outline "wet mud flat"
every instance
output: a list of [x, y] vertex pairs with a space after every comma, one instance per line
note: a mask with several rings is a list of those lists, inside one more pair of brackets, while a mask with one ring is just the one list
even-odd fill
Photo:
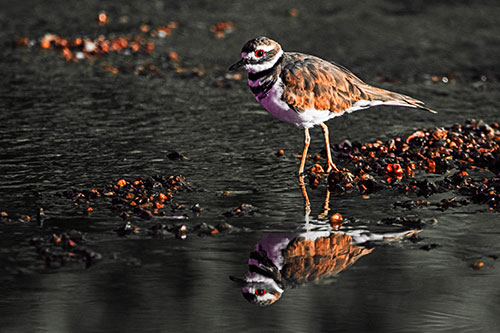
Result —
[[[314, 163], [306, 172], [308, 184], [304, 192], [324, 187], [328, 193], [320, 219], [337, 231], [345, 222], [342, 215], [330, 209], [330, 201], [341, 200], [342, 196], [354, 193], [366, 197], [384, 189], [404, 194], [407, 199], [394, 201], [391, 205], [398, 211], [409, 211], [419, 208], [446, 210], [473, 204], [482, 206], [484, 210], [496, 212], [500, 209], [500, 131], [497, 123], [489, 125], [482, 121], [469, 120], [464, 124], [457, 124], [447, 128], [422, 129], [414, 132], [405, 139], [399, 137], [383, 142], [379, 140], [366, 143], [353, 142], [346, 140], [334, 146], [333, 151], [335, 158], [343, 168], [326, 174], [321, 164], [327, 153], [323, 151], [308, 159]], [[133, 180], [120, 179], [99, 189], [67, 190], [58, 194], [56, 200], [66, 200], [66, 209], [74, 214], [91, 219], [98, 209], [121, 218], [113, 230], [117, 237], [172, 238], [186, 239], [190, 235], [221, 237], [228, 233], [253, 231], [249, 227], [237, 228], [230, 223], [231, 219], [254, 215], [257, 208], [246, 202], [224, 212], [218, 211], [221, 222], [215, 225], [204, 222], [194, 223], [206, 208], [190, 200], [190, 193], [197, 189], [182, 176], [169, 176], [157, 175]], [[47, 267], [60, 267], [72, 262], [81, 262], [88, 268], [102, 259], [103, 255], [86, 248], [82, 230], [74, 229], [71, 224], [58, 233], [43, 230], [51, 220], [41, 206], [36, 215], [12, 215], [2, 210], [0, 220], [3, 225], [25, 224], [43, 234], [20, 243], [30, 245]], [[422, 219], [408, 218], [399, 212], [400, 217], [387, 216], [378, 223], [421, 229], [427, 224]], [[210, 194], [221, 198], [231, 196], [231, 192], [227, 190]], [[184, 205], [174, 200], [178, 192], [184, 192]], [[437, 194], [446, 197], [435, 202], [427, 199]], [[428, 244], [420, 248], [428, 250], [440, 244]], [[479, 261], [472, 264], [474, 268], [480, 268], [485, 264]], [[429, 181], [427, 176], [432, 174], [442, 176]], [[20, 266], [18, 272], [26, 272], [26, 267]], [[495, 261], [498, 254], [489, 254]], [[282, 157], [282, 152], [277, 152], [277, 158]]]
[[[1, 307], [6, 316], [1, 329], [20, 331], [35, 329], [55, 331], [152, 329], [159, 331], [259, 331], [254, 319], [259, 317], [265, 330], [321, 331], [334, 327], [341, 331], [410, 331], [418, 326], [427, 331], [490, 329], [497, 326], [498, 227], [499, 193], [498, 63], [490, 54], [497, 54], [499, 7], [494, 3], [366, 2], [362, 9], [347, 2], [321, 3], [312, 10], [302, 3], [255, 3], [256, 10], [234, 3], [180, 5], [156, 2], [148, 3], [68, 5], [56, 2], [49, 6], [27, 2], [7, 6], [4, 28], [0, 34], [2, 67], [0, 129], [2, 150], [0, 167]], [[395, 108], [376, 108], [330, 121], [333, 155], [340, 172], [324, 174], [325, 154], [314, 134], [302, 191], [295, 176], [303, 134], [269, 117], [251, 97], [244, 74], [225, 72], [238, 56], [243, 42], [258, 35], [268, 35], [288, 49], [311, 53], [343, 64], [371, 84], [415, 96], [439, 111], [436, 116]], [[24, 304], [31, 304], [31, 315], [20, 323]], [[304, 209], [304, 192], [311, 202], [310, 212]], [[270, 284], [254, 284], [255, 277], [266, 281]], [[271, 306], [261, 309], [248, 302]]]

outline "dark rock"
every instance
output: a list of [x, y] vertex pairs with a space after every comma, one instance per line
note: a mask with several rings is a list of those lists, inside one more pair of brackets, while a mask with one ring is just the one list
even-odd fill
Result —
[[440, 244], [432, 243], [431, 244], [427, 244], [420, 247], [421, 250], [429, 251], [435, 249], [439, 247], [441, 247], [441, 245]]
[[399, 225], [404, 226], [413, 229], [419, 229], [423, 228], [426, 224], [422, 219], [418, 218], [396, 217], [394, 218], [385, 218], [380, 221], [383, 223], [389, 225]]
[[241, 205], [236, 208], [224, 213], [223, 215], [227, 217], [238, 217], [246, 215], [253, 215], [256, 208], [250, 204], [242, 203]]
[[114, 230], [119, 236], [124, 236], [133, 234], [137, 234], [139, 232], [139, 228], [129, 222], [126, 222], [125, 224], [118, 228]]
[[176, 151], [170, 151], [172, 152], [168, 152], [166, 156], [170, 159], [173, 160], [181, 160], [186, 159], [186, 157], [178, 152]]

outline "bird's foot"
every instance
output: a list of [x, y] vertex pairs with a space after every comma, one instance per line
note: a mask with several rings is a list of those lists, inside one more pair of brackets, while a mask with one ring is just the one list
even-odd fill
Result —
[[338, 172], [340, 171], [333, 162], [329, 162], [328, 165], [326, 172], [329, 173], [333, 170], [333, 171]]

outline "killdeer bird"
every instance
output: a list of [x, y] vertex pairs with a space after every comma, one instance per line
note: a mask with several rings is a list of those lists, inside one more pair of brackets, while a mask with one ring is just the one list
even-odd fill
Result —
[[266, 37], [259, 37], [249, 41], [243, 46], [240, 60], [231, 66], [229, 70], [244, 68], [248, 73], [248, 84], [257, 101], [261, 103], [270, 114], [282, 120], [305, 130], [305, 141], [299, 171], [299, 175], [303, 174], [310, 139], [309, 128], [319, 124], [323, 130], [328, 162], [327, 172], [337, 169], [333, 162], [330, 149], [328, 127], [324, 124], [327, 120], [344, 114], [378, 105], [386, 105], [410, 107], [421, 109], [434, 113], [435, 111], [425, 107], [423, 102], [408, 96], [371, 86], [365, 83], [345, 68], [335, 63], [310, 55], [294, 52], [284, 52], [278, 43]]
[[421, 230], [407, 230], [402, 232], [388, 233], [372, 233], [366, 229], [355, 229], [347, 231], [310, 231], [294, 234], [269, 233], [262, 238], [251, 253], [248, 262], [248, 271], [243, 278], [229, 277], [241, 287], [242, 294], [249, 302], [262, 306], [267, 306], [279, 300], [286, 289], [293, 288], [308, 283], [335, 276], [352, 265], [359, 259], [373, 251], [372, 242], [389, 242], [408, 237]]

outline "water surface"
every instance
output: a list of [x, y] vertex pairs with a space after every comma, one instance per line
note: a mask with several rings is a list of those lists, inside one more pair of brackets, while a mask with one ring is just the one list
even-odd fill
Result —
[[[399, 108], [377, 108], [329, 121], [333, 143], [349, 138], [364, 141], [410, 135], [415, 129], [450, 125], [471, 118], [498, 121], [498, 55], [500, 7], [494, 2], [469, 3], [368, 1], [361, 6], [346, 1], [312, 6], [299, 2], [253, 2], [252, 8], [242, 3], [192, 1], [180, 4], [157, 1], [122, 3], [89, 1], [81, 4], [24, 1], [2, 5], [0, 108], [0, 210], [15, 216], [35, 215], [42, 206], [49, 217], [41, 229], [32, 223], [4, 223], [0, 225], [2, 280], [0, 289], [1, 329], [6, 332], [129, 331], [181, 332], [204, 331], [252, 332], [265, 331], [301, 332], [324, 331], [386, 332], [493, 331], [499, 325], [500, 295], [497, 287], [500, 226], [498, 214], [489, 212], [485, 206], [472, 205], [443, 212], [429, 208], [410, 211], [393, 209], [393, 201], [406, 199], [404, 195], [385, 190], [365, 198], [356, 193], [331, 198], [331, 213], [338, 212], [351, 221], [344, 226], [392, 233], [399, 227], [377, 223], [384, 217], [419, 217], [429, 222], [420, 234], [421, 242], [376, 243], [373, 251], [336, 276], [288, 290], [278, 302], [264, 309], [247, 303], [229, 276], [242, 277], [247, 270], [248, 257], [255, 245], [269, 232], [296, 233], [305, 222], [302, 196], [295, 176], [304, 133], [272, 118], [252, 98], [244, 80], [230, 82], [228, 89], [216, 86], [226, 67], [237, 59], [241, 46], [247, 40], [263, 33], [281, 42], [285, 49], [307, 52], [342, 63], [370, 83], [412, 95], [439, 111], [438, 116]], [[197, 203], [204, 209], [198, 216], [187, 209], [188, 224], [229, 222], [244, 231], [216, 236], [156, 239], [145, 233], [119, 238], [113, 230], [124, 223], [103, 201], [89, 217], [60, 193], [103, 186], [123, 178], [147, 177], [158, 174], [166, 175], [183, 174], [195, 190], [180, 193], [174, 199], [187, 206]], [[47, 31], [69, 37], [133, 33], [141, 23], [159, 26], [173, 20], [181, 26], [168, 38], [157, 42], [153, 55], [123, 56], [91, 62], [67, 63], [56, 51], [11, 46], [16, 37], [41, 38]], [[30, 238], [73, 230], [83, 231], [89, 247], [103, 255], [103, 260], [86, 270], [81, 264], [46, 269], [29, 242]], [[101, 61], [135, 64], [149, 60], [160, 66], [169, 51], [177, 51], [186, 66], [202, 64], [209, 74], [202, 78], [177, 75], [166, 67], [160, 77], [139, 76], [127, 71], [116, 75], [102, 70]], [[209, 27], [219, 21], [234, 21], [236, 30], [223, 39], [213, 38]], [[309, 190], [313, 223], [321, 212], [326, 188]], [[245, 202], [257, 207], [254, 215], [228, 219], [221, 214]], [[101, 28], [95, 22], [98, 11], [103, 10], [116, 22]], [[322, 150], [321, 130], [313, 129], [311, 152]], [[454, 76], [447, 84], [432, 82], [434, 76]], [[175, 150], [188, 158], [174, 161], [166, 156]], [[146, 231], [153, 223], [137, 219], [133, 221]], [[117, 18], [128, 15], [128, 25], [117, 25]], [[428, 252], [419, 248], [426, 244], [440, 245]], [[479, 260], [486, 265], [478, 271], [471, 266]], [[287, 14], [292, 7], [299, 10], [296, 19]], [[280, 148], [286, 152], [281, 158], [275, 155]], [[227, 197], [218, 194], [230, 190]]]

